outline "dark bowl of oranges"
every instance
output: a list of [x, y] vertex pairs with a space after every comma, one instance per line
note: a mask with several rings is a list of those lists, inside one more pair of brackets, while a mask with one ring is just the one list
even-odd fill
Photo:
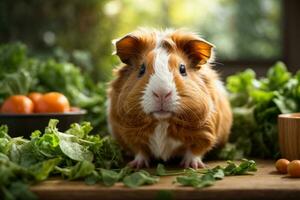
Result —
[[12, 136], [20, 136], [29, 137], [32, 132], [36, 130], [43, 131], [48, 124], [50, 119], [59, 119], [58, 130], [64, 131], [68, 129], [72, 123], [77, 123], [81, 121], [86, 113], [86, 111], [82, 109], [75, 107], [70, 106], [68, 99], [63, 94], [56, 92], [51, 92], [43, 94], [41, 93], [34, 92], [27, 95], [14, 95], [9, 97], [3, 102], [1, 106], [0, 119], [0, 125], [7, 125], [9, 129], [9, 134]]

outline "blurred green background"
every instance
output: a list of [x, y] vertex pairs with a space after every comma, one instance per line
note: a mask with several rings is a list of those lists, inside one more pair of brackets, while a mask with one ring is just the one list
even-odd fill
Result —
[[212, 1], [202, 0], [97, 0], [53, 0], [49, 1], [37, 0], [0, 0], [0, 43], [20, 41], [29, 46], [30, 54], [40, 57], [54, 57], [59, 61], [70, 61], [79, 66], [96, 81], [105, 81], [111, 79], [111, 69], [120, 62], [112, 53], [113, 49], [111, 41], [141, 26], [160, 28], [171, 27], [175, 28], [186, 27], [201, 34], [205, 38], [216, 45], [218, 61], [255, 60], [275, 60], [280, 59], [282, 54], [281, 0], [216, 0]]

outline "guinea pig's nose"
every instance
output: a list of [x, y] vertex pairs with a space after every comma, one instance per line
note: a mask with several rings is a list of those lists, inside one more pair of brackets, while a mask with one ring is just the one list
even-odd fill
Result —
[[161, 101], [165, 101], [169, 99], [170, 99], [171, 95], [172, 95], [172, 91], [166, 91], [168, 92], [162, 91], [152, 91], [153, 95], [155, 99]]

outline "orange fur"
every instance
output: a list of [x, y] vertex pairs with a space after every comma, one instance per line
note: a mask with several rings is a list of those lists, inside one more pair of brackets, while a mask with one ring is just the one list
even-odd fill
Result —
[[[181, 31], [173, 31], [161, 42], [161, 46], [167, 50], [169, 54], [169, 68], [173, 74], [180, 101], [175, 113], [169, 118], [168, 136], [177, 140], [181, 141], [183, 145], [178, 148], [178, 151], [174, 151], [174, 156], [182, 153], [182, 150], [190, 149], [195, 155], [203, 155], [217, 144], [225, 144], [228, 138], [232, 121], [232, 115], [229, 103], [226, 96], [215, 84], [219, 78], [217, 73], [212, 69], [209, 63], [213, 46], [195, 35]], [[116, 69], [115, 74], [116, 78], [110, 83], [108, 94], [111, 104], [109, 112], [109, 121], [115, 136], [122, 146], [126, 149], [136, 154], [141, 153], [146, 156], [151, 157], [151, 152], [148, 146], [149, 138], [153, 133], [159, 121], [152, 116], [144, 113], [141, 104], [141, 99], [145, 87], [153, 71], [154, 50], [156, 41], [155, 32], [149, 31], [138, 31], [124, 37], [116, 43], [117, 49], [117, 54], [125, 64]], [[185, 63], [187, 67], [187, 78], [183, 78], [178, 71], [178, 64]], [[140, 78], [137, 77], [139, 67], [143, 62], [147, 67], [146, 74]]]

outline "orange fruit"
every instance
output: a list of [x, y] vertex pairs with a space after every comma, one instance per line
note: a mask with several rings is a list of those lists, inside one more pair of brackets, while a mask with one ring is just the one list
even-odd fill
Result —
[[43, 94], [38, 92], [32, 92], [27, 95], [35, 104], [43, 95]]
[[[31, 99], [35, 106], [36, 104], [37, 106], [37, 103], [39, 100], [43, 95], [44, 94], [36, 92], [32, 92], [27, 95], [30, 99]], [[36, 105], [34, 111], [35, 113], [36, 111]]]
[[70, 110], [70, 105], [68, 100], [63, 94], [56, 92], [50, 92], [45, 94], [40, 98], [39, 99], [36, 104], [36, 112], [41, 113], [54, 113], [69, 112]]
[[1, 112], [4, 113], [10, 113], [23, 114], [27, 114], [32, 113], [34, 109], [34, 105], [32, 101], [27, 97], [23, 95], [15, 95], [11, 96], [7, 99], [4, 102], [1, 108]]
[[288, 164], [288, 169], [287, 167], [288, 174], [292, 177], [300, 177], [300, 160], [294, 160]]
[[275, 165], [278, 172], [284, 174], [288, 173], [287, 172], [287, 169], [288, 165], [290, 162], [289, 160], [285, 159], [281, 159], [277, 160]]

